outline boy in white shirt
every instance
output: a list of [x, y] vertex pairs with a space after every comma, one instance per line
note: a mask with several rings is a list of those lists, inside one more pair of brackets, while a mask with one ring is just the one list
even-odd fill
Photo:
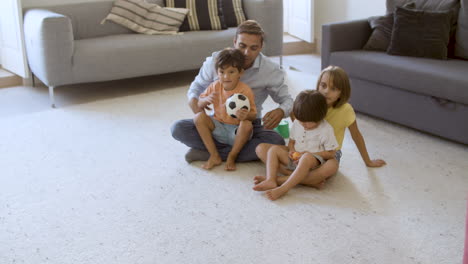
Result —
[[[266, 164], [267, 169], [266, 174], [266, 179], [252, 188], [257, 191], [266, 191], [267, 197], [271, 200], [275, 200], [283, 195], [293, 187], [298, 184], [306, 177], [310, 170], [319, 166], [327, 160], [335, 157], [335, 150], [338, 146], [333, 129], [329, 123], [324, 120], [328, 108], [325, 97], [315, 90], [304, 90], [297, 96], [293, 106], [293, 113], [296, 118], [292, 125], [288, 147], [276, 145], [268, 149]], [[280, 186], [278, 186], [276, 180], [278, 172], [285, 168], [293, 171], [289, 178]]]

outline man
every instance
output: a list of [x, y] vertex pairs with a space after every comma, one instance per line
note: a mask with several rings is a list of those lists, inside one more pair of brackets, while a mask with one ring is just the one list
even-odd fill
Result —
[[[284, 145], [284, 140], [276, 131], [270, 130], [277, 126], [282, 119], [289, 116], [292, 108], [293, 100], [285, 83], [285, 73], [278, 65], [261, 53], [264, 37], [264, 31], [256, 21], [248, 20], [238, 26], [234, 40], [234, 47], [242, 52], [245, 56], [244, 73], [240, 80], [252, 88], [255, 96], [255, 102], [257, 109], [257, 118], [253, 123], [253, 133], [252, 137], [243, 147], [237, 158], [238, 162], [258, 160], [255, 150], [258, 144], [263, 143], [279, 144]], [[188, 163], [198, 160], [204, 161], [209, 159], [209, 155], [197, 131], [192, 119], [183, 119], [175, 122], [171, 128], [172, 136], [177, 140], [185, 144], [191, 148], [187, 153], [185, 158]], [[214, 52], [212, 56], [207, 58], [195, 79], [190, 86], [188, 92], [189, 106], [195, 114], [206, 109], [198, 108], [198, 99], [200, 94], [214, 81], [218, 79], [214, 64], [216, 56], [220, 52]], [[267, 113], [262, 117], [262, 105], [269, 95], [272, 97], [273, 101], [279, 104], [279, 107]], [[230, 145], [223, 144], [215, 141], [216, 146], [222, 159], [225, 161], [231, 149]]]

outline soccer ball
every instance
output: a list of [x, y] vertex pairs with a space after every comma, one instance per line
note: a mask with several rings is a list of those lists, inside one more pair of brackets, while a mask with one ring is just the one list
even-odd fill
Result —
[[234, 118], [237, 118], [236, 114], [237, 110], [241, 109], [245, 109], [250, 110], [250, 103], [248, 97], [240, 93], [236, 93], [232, 95], [226, 100], [226, 110], [228, 115]]

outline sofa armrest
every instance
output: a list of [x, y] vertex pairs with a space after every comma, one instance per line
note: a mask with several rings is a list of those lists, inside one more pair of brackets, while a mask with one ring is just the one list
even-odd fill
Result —
[[66, 16], [42, 9], [30, 9], [25, 12], [24, 19], [24, 31], [26, 51], [29, 65], [33, 73], [43, 82], [48, 86], [54, 86], [68, 83], [72, 77], [72, 59], [74, 47], [74, 40], [71, 20]]
[[322, 69], [330, 65], [329, 64], [330, 54], [335, 51], [342, 51], [362, 49], [369, 37], [372, 31], [366, 18], [361, 20], [357, 20], [327, 24], [322, 26], [322, 42], [321, 51]]
[[265, 41], [262, 53], [268, 56], [276, 56], [282, 54], [283, 38], [283, 0], [244, 0], [243, 3], [245, 13], [248, 19], [256, 20], [262, 27], [265, 33]]

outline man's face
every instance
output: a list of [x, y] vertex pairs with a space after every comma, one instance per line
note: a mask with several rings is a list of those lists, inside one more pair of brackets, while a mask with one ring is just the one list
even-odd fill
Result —
[[234, 47], [239, 50], [244, 54], [245, 58], [244, 70], [250, 68], [253, 64], [259, 53], [261, 52], [262, 48], [262, 43], [261, 36], [251, 34], [243, 33], [238, 35], [236, 39], [234, 41]]

